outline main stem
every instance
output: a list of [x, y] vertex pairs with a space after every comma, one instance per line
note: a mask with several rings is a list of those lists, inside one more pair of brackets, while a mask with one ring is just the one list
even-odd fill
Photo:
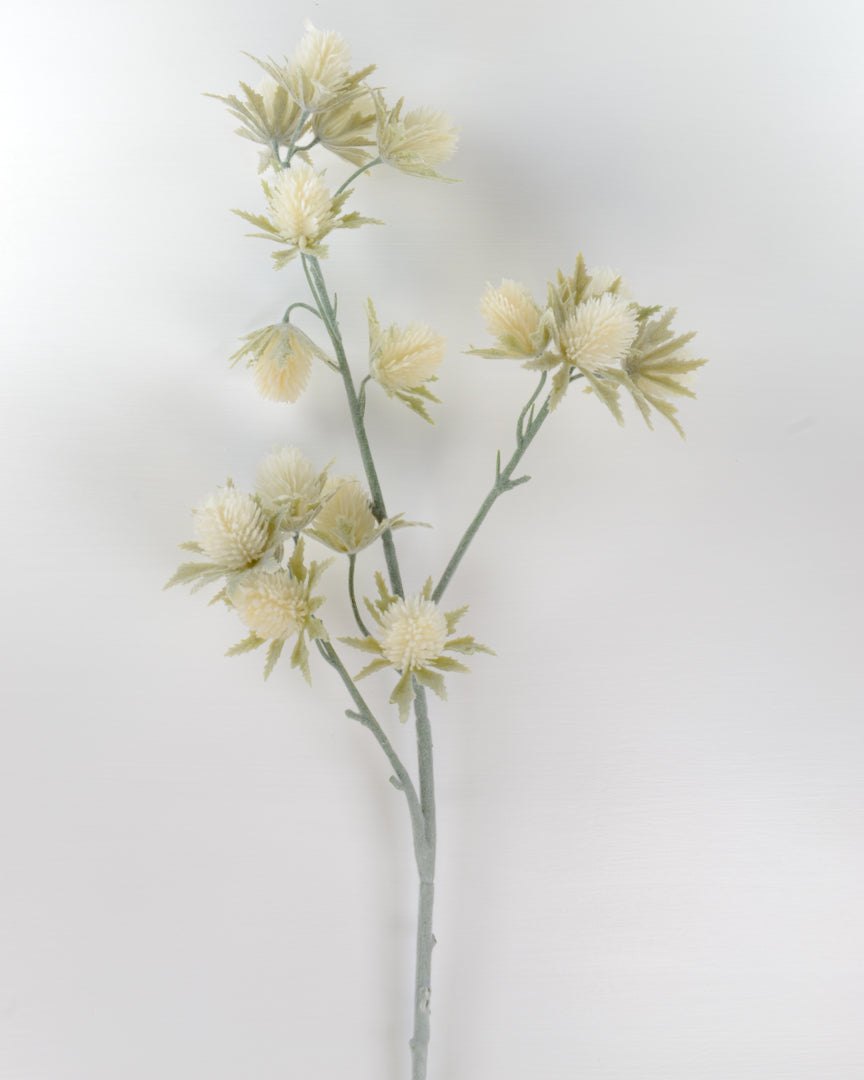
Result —
[[[419, 884], [419, 894], [416, 950], [413, 1034], [410, 1043], [412, 1065], [411, 1080], [426, 1080], [430, 1028], [431, 960], [435, 941], [432, 929], [436, 851], [437, 844], [432, 734], [425, 688], [415, 683], [415, 713], [417, 740], [419, 787], [419, 815], [409, 799]], [[317, 258], [303, 255], [302, 260], [308, 283], [332, 342], [344, 384], [353, 426], [372, 500], [372, 510], [379, 522], [387, 516], [380, 483], [365, 428], [364, 413], [349, 367], [335, 312]], [[392, 533], [388, 528], [382, 535], [384, 554], [392, 589], [397, 596], [405, 595]], [[342, 676], [356, 703], [357, 697], [351, 689], [354, 683]], [[367, 724], [387, 752], [378, 730]], [[365, 707], [360, 710], [360, 716], [370, 715]], [[333, 660], [324, 655], [334, 667]]]

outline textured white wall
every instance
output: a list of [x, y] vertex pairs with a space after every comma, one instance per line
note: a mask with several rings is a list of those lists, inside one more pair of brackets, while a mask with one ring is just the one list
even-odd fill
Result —
[[[687, 444], [664, 425], [651, 435], [633, 410], [621, 430], [595, 401], [573, 393], [525, 460], [535, 481], [502, 500], [450, 588], [453, 603], [471, 602], [470, 631], [496, 648], [434, 708], [441, 837], [430, 1080], [859, 1080], [864, 1073], [864, 945], [861, 424], [862, 10], [852, 3], [632, 0], [595, 5], [321, 0], [307, 8], [268, 1], [45, 3], [3, 13], [2, 409], [0, 845], [0, 1080], [269, 1080], [298, 1077], [405, 1077], [415, 890], [404, 809], [372, 739], [342, 716], [346, 695], [319, 665], [312, 692], [286, 666], [262, 685], [259, 657], [221, 658], [239, 634], [231, 618], [180, 592], [160, 593], [190, 532], [189, 507], [229, 475], [248, 485], [257, 460], [278, 441], [357, 469], [338, 390], [322, 370], [298, 407], [260, 402], [245, 372], [225, 366], [239, 336], [273, 318], [303, 290], [298, 268], [273, 273], [266, 248], [226, 208], [259, 206], [254, 152], [204, 90], [226, 93], [257, 71], [243, 55], [291, 52], [306, 16], [349, 37], [357, 63], [378, 61], [381, 85], [452, 113], [463, 129], [451, 187], [378, 172], [357, 187], [362, 210], [387, 218], [387, 229], [335, 234], [328, 268], [356, 356], [364, 346], [363, 297], [374, 295], [383, 317], [427, 319], [452, 340], [435, 430], [375, 397], [369, 415], [390, 507], [437, 526], [398, 537], [409, 585], [438, 572], [491, 480], [495, 449], [511, 447], [513, 418], [534, 382], [527, 372], [460, 354], [485, 338], [476, 305], [486, 281], [515, 276], [536, 290], [577, 255], [621, 269], [642, 301], [674, 304], [709, 363], [683, 412]], [[410, 731], [387, 725], [407, 753]]]

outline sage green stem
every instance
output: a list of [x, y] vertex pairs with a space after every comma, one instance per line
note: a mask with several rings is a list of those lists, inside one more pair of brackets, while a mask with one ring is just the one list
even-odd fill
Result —
[[357, 707], [357, 712], [349, 711], [348, 715], [368, 728], [384, 751], [394, 771], [395, 776], [391, 782], [405, 794], [411, 820], [415, 855], [417, 860], [418, 870], [422, 873], [421, 866], [425, 864], [425, 853], [426, 843], [423, 816], [419, 800], [410, 775], [369, 707], [358, 690], [331, 643], [317, 639], [316, 644], [320, 653], [327, 663], [337, 671]]
[[335, 195], [337, 196], [343, 192], [359, 175], [377, 165], [382, 163], [381, 157], [379, 156], [360, 167], [336, 190]]
[[357, 604], [355, 592], [355, 579], [356, 553], [348, 553], [349, 566], [348, 573], [348, 583], [349, 595], [352, 608], [356, 623], [365, 637], [369, 637], [370, 634], [360, 615], [359, 608]]
[[504, 469], [500, 469], [500, 453], [496, 470], [495, 481], [477, 513], [460, 540], [432, 595], [433, 601], [438, 602], [442, 596], [474, 537], [494, 504], [502, 494], [529, 480], [528, 475], [512, 480], [512, 475], [549, 413], [548, 397], [534, 416], [532, 407], [545, 381], [546, 374], [544, 373], [537, 388], [521, 413], [517, 426], [517, 444], [513, 454]]
[[[346, 356], [341, 334], [317, 257], [303, 254], [302, 259], [310, 287], [332, 342], [344, 384], [354, 430], [372, 500], [372, 512], [380, 523], [387, 515], [380, 483], [370, 448], [360, 404]], [[392, 589], [400, 597], [405, 595], [391, 530], [387, 529], [382, 535], [382, 543]]]

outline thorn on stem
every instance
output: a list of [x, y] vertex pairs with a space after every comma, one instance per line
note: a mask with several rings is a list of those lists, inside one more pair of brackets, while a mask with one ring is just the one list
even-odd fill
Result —
[[396, 790], [401, 791], [405, 791], [404, 784], [395, 776], [390, 776], [389, 781]]

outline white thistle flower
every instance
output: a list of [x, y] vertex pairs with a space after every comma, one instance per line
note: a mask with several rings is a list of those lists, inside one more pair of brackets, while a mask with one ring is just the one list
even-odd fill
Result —
[[245, 625], [260, 638], [267, 640], [285, 639], [298, 632], [304, 627], [311, 613], [305, 587], [286, 570], [256, 568], [239, 577], [228, 590], [230, 602]]
[[414, 695], [414, 681], [428, 688], [445, 699], [444, 672], [468, 672], [468, 667], [447, 653], [471, 654], [477, 652], [492, 652], [488, 648], [477, 643], [471, 635], [452, 636], [467, 607], [444, 613], [432, 599], [432, 579], [428, 580], [419, 594], [400, 599], [390, 593], [381, 574], [377, 573], [378, 598], [375, 602], [364, 600], [379, 629], [375, 636], [340, 639], [356, 648], [377, 655], [355, 678], [360, 679], [376, 671], [393, 666], [401, 673], [390, 699], [390, 703], [398, 705], [401, 721], [406, 721]]
[[259, 390], [264, 397], [276, 401], [295, 402], [307, 386], [314, 356], [331, 365], [329, 357], [301, 330], [288, 322], [283, 321], [247, 335], [241, 348], [230, 358], [233, 364], [245, 356], [248, 365], [254, 367], [253, 374]]
[[324, 490], [326, 501], [314, 519], [311, 535], [336, 551], [355, 553], [369, 545], [382, 531], [372, 511], [370, 497], [358, 480], [353, 476], [327, 478]]
[[417, 322], [411, 322], [402, 327], [392, 325], [380, 333], [370, 359], [371, 374], [385, 389], [392, 390], [412, 389], [433, 378], [441, 365], [446, 352], [446, 339], [433, 331], [428, 325]]
[[403, 98], [389, 111], [380, 92], [374, 91], [373, 95], [378, 119], [378, 148], [381, 159], [403, 172], [424, 177], [447, 179], [436, 172], [433, 167], [449, 159], [455, 151], [458, 139], [458, 129], [444, 113], [428, 107], [422, 107], [411, 111], [402, 116]]
[[298, 449], [291, 447], [284, 447], [273, 452], [261, 461], [257, 469], [256, 489], [265, 508], [280, 515], [281, 528], [286, 531], [296, 531], [305, 527], [320, 509], [327, 477], [326, 470], [319, 473]]
[[444, 650], [448, 634], [447, 622], [443, 613], [434, 602], [419, 596], [412, 596], [405, 599], [397, 599], [384, 614], [379, 639], [382, 653], [391, 665], [401, 670], [413, 670], [424, 666], [431, 661], [439, 659]]
[[638, 328], [636, 316], [629, 302], [611, 293], [605, 293], [598, 297], [590, 297], [579, 304], [560, 329], [559, 340], [567, 361], [584, 372], [594, 374], [600, 369], [614, 365], [621, 360], [634, 341]]
[[526, 287], [510, 279], [503, 279], [498, 289], [489, 284], [480, 302], [480, 309], [490, 333], [497, 338], [502, 352], [507, 355], [520, 358], [534, 356], [538, 350], [535, 337], [540, 325], [541, 311]]
[[295, 161], [290, 168], [281, 171], [267, 187], [266, 191], [271, 213], [271, 223], [281, 239], [302, 251], [315, 246], [333, 226], [333, 199], [320, 174], [310, 165], [303, 161]]
[[309, 21], [305, 22], [306, 32], [289, 60], [286, 77], [286, 85], [293, 98], [306, 112], [317, 112], [330, 106], [344, 89], [348, 77], [351, 58], [350, 47], [345, 39], [336, 32], [319, 30]]
[[204, 500], [193, 512], [196, 538], [202, 552], [218, 566], [230, 570], [234, 570], [249, 566], [259, 558], [268, 546], [270, 531], [269, 522], [258, 502], [250, 496], [229, 485]]

